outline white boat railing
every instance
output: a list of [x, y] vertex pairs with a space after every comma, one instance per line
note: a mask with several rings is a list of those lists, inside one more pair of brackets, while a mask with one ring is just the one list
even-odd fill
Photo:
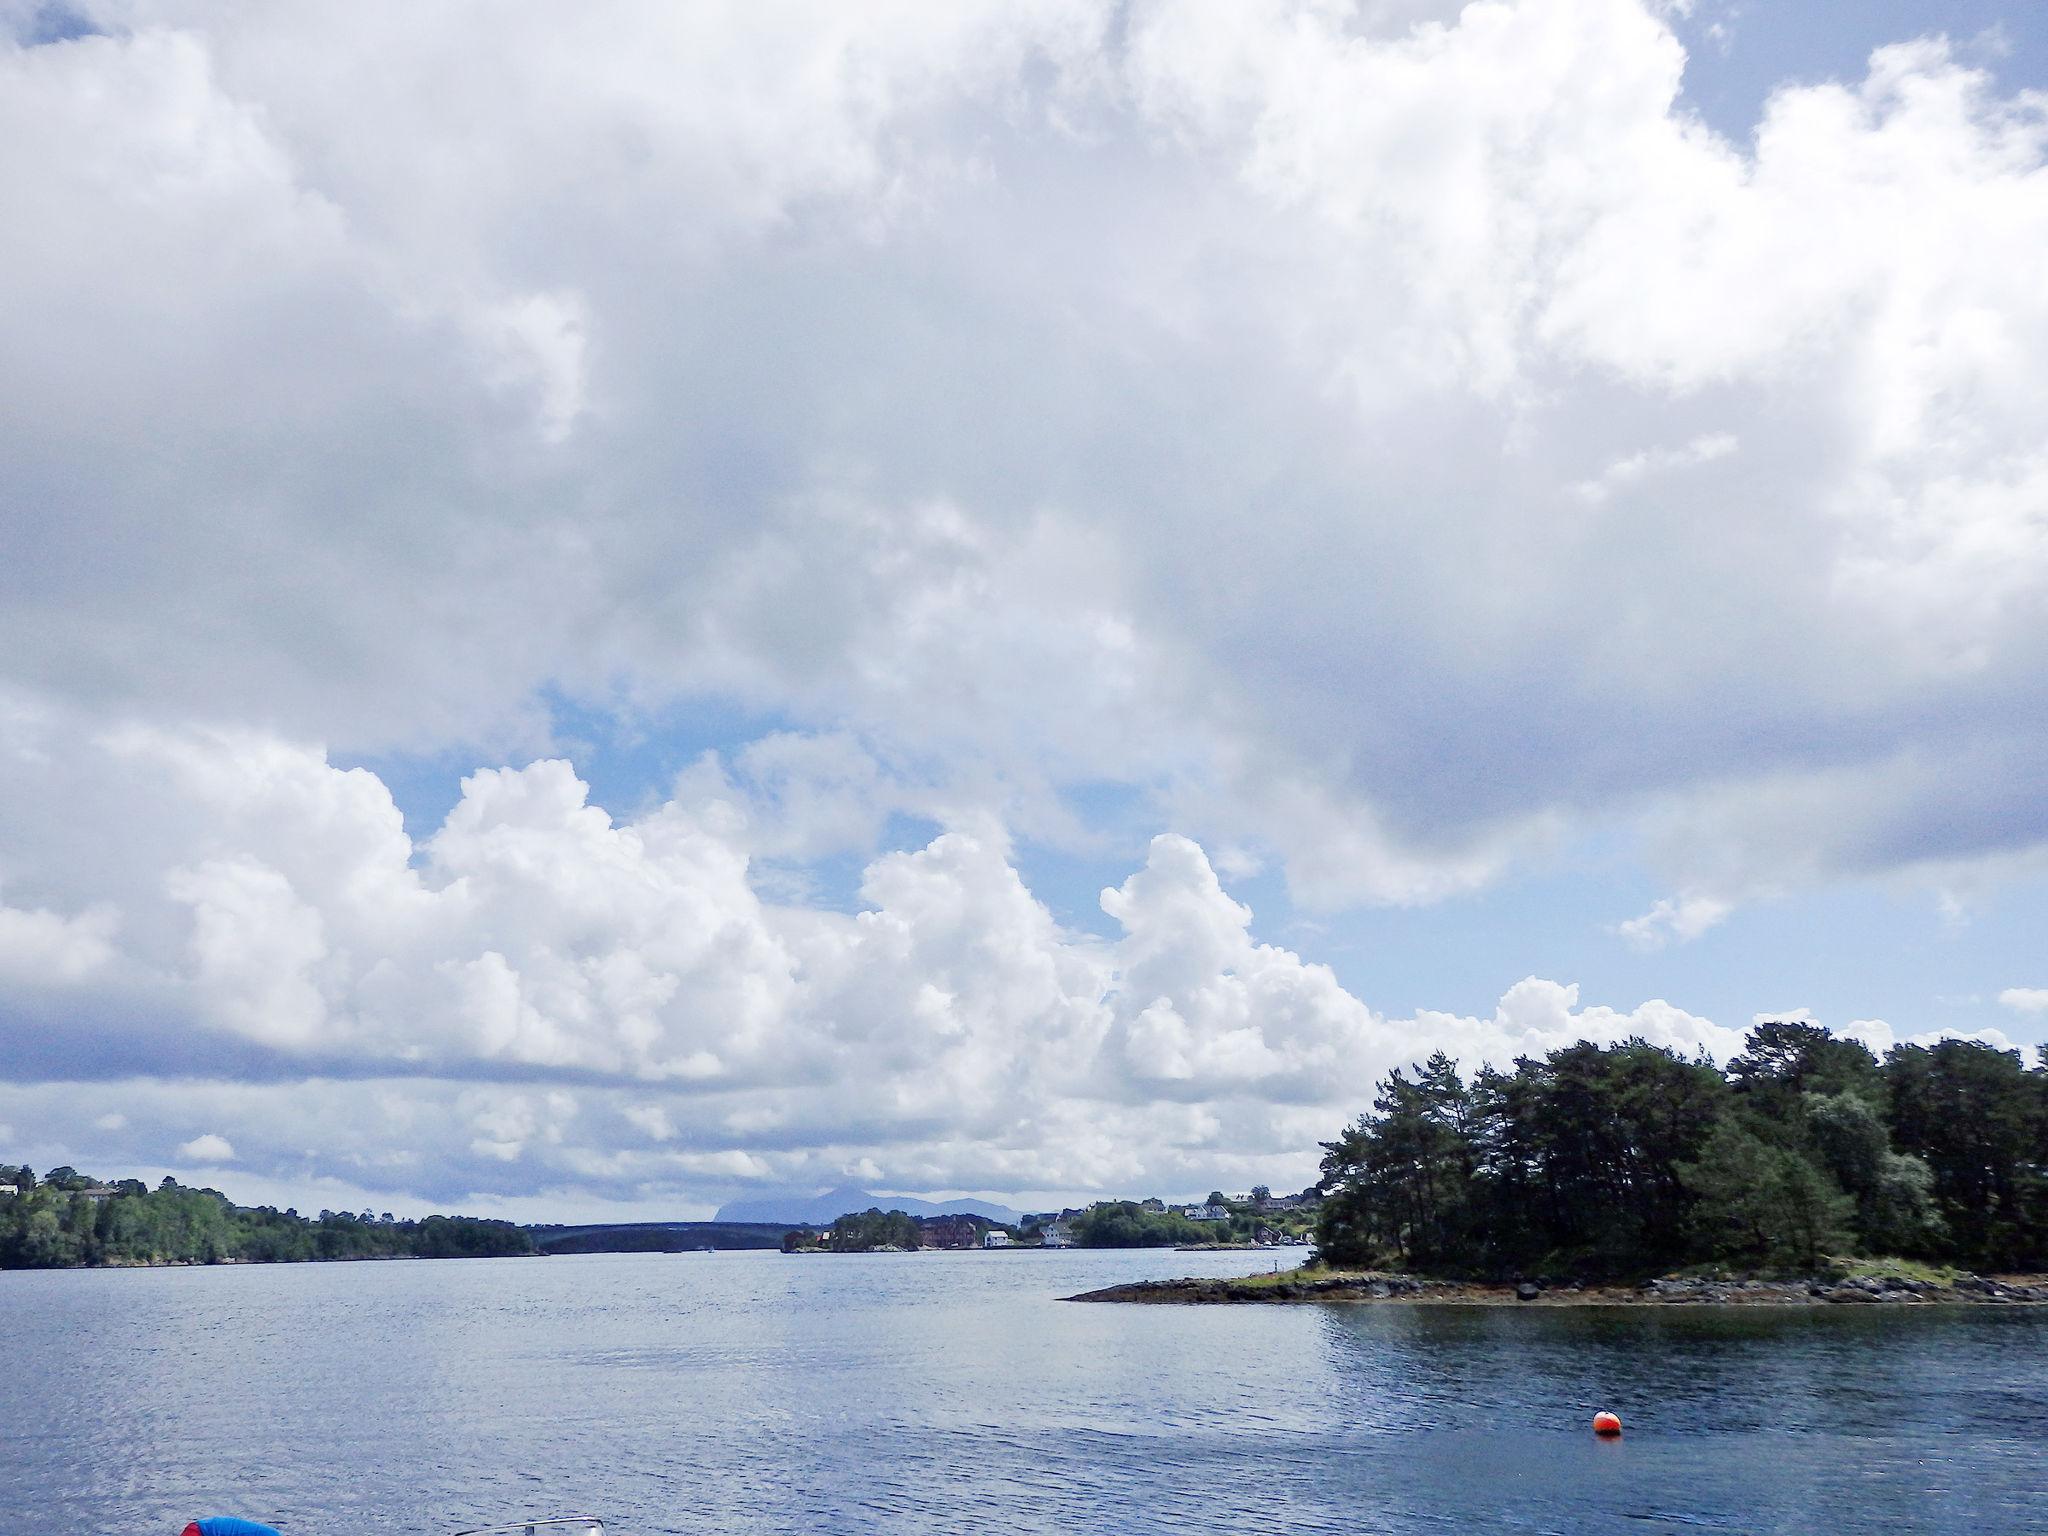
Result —
[[601, 1520], [591, 1517], [558, 1517], [528, 1520], [458, 1532], [455, 1536], [603, 1536], [604, 1527]]

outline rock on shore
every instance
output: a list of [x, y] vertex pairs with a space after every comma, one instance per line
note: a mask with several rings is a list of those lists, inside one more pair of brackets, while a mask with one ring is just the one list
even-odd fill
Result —
[[1879, 1304], [2048, 1304], [2048, 1276], [2004, 1280], [1965, 1275], [1948, 1284], [1897, 1277], [1814, 1278], [1793, 1280], [1660, 1278], [1633, 1285], [1543, 1285], [1533, 1281], [1496, 1285], [1432, 1279], [1400, 1273], [1302, 1272], [1291, 1278], [1183, 1279], [1126, 1283], [1065, 1298], [1074, 1301], [1183, 1305], [1393, 1301], [1518, 1306], [1682, 1304], [1743, 1305]]

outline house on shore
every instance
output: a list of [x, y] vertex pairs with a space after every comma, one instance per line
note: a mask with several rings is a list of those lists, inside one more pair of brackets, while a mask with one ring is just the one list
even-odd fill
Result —
[[1050, 1248], [1070, 1248], [1075, 1246], [1075, 1237], [1072, 1227], [1064, 1221], [1057, 1221], [1045, 1225], [1040, 1229], [1042, 1246]]
[[1257, 1209], [1262, 1212], [1284, 1212], [1319, 1205], [1321, 1201], [1321, 1193], [1312, 1187], [1300, 1193], [1270, 1197], [1258, 1203]]
[[999, 1228], [992, 1228], [983, 1235], [982, 1246], [986, 1249], [1001, 1249], [1013, 1246], [1009, 1233]]
[[965, 1215], [941, 1215], [920, 1219], [921, 1246], [928, 1249], [963, 1250], [979, 1247], [982, 1228], [972, 1217]]

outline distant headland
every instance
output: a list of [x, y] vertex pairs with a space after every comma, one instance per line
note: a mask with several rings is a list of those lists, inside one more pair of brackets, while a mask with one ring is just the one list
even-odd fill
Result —
[[0, 1166], [0, 1269], [131, 1267], [412, 1258], [502, 1257], [536, 1252], [528, 1231], [509, 1221], [435, 1215], [412, 1221], [387, 1214], [322, 1211], [309, 1219], [290, 1209], [237, 1206], [218, 1190], [187, 1187], [166, 1176], [153, 1190], [135, 1178], [107, 1184], [66, 1165], [37, 1176], [32, 1168]]

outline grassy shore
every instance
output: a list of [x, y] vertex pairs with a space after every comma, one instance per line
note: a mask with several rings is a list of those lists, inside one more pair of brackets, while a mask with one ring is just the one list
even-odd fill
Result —
[[1984, 1277], [1898, 1259], [1846, 1261], [1822, 1274], [1803, 1277], [1739, 1277], [1721, 1273], [1677, 1273], [1637, 1282], [1493, 1284], [1380, 1271], [1308, 1268], [1236, 1278], [1143, 1281], [1114, 1286], [1065, 1298], [1075, 1301], [1181, 1305], [1379, 1303], [1533, 1307], [1642, 1305], [2005, 1304], [2048, 1304], [2048, 1276], [2018, 1275]]

